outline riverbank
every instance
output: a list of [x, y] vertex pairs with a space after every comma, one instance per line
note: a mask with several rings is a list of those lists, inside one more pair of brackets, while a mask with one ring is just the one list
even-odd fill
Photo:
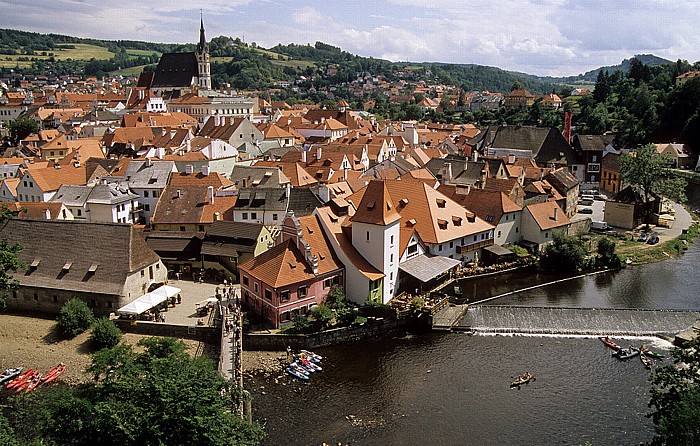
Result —
[[[84, 333], [71, 339], [65, 339], [61, 337], [56, 328], [56, 320], [6, 314], [1, 314], [0, 319], [0, 370], [19, 366], [47, 371], [61, 361], [67, 366], [66, 371], [61, 377], [60, 381], [70, 385], [75, 385], [90, 381], [92, 377], [84, 371], [91, 361], [91, 356], [95, 351], [88, 340], [89, 332]], [[135, 346], [140, 339], [149, 336], [125, 333], [121, 342]], [[191, 355], [196, 353], [200, 344], [196, 341], [184, 340]], [[203, 355], [214, 358], [215, 353], [212, 347], [204, 345], [201, 351]]]

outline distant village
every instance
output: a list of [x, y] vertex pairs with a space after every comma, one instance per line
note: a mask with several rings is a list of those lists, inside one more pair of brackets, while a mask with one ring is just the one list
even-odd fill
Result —
[[[497, 125], [481, 128], [468, 124], [376, 120], [369, 99], [362, 110], [354, 110], [342, 99], [332, 109], [306, 104], [290, 105], [250, 94], [212, 88], [209, 53], [203, 25], [195, 53], [164, 53], [156, 69], [133, 80], [10, 75], [1, 81], [0, 118], [6, 128], [13, 119], [30, 118], [40, 129], [5, 150], [0, 159], [0, 200], [19, 215], [0, 227], [0, 236], [21, 244], [27, 270], [15, 274], [21, 285], [6, 301], [9, 309], [55, 313], [73, 296], [86, 301], [96, 314], [109, 314], [171, 278], [230, 280], [239, 285], [243, 307], [276, 328], [322, 304], [333, 285], [342, 285], [349, 301], [388, 303], [398, 296], [428, 294], [443, 278], [465, 269], [516, 261], [510, 246], [520, 245], [535, 254], [552, 241], [554, 231], [587, 232], [596, 222], [581, 203], [583, 195], [607, 200], [602, 222], [629, 230], [641, 223], [641, 197], [621, 181], [619, 158], [625, 149], [617, 146], [615, 135], [584, 135], [547, 127]], [[520, 88], [508, 93], [458, 92], [454, 86], [388, 82], [360, 72], [348, 86], [358, 99], [380, 92], [396, 103], [421, 94], [420, 109], [437, 110], [441, 107], [469, 110], [530, 106], [538, 97]], [[657, 144], [657, 151], [669, 154], [677, 168], [695, 169], [696, 162], [683, 144]], [[554, 93], [539, 97], [544, 108], [559, 109], [563, 101]], [[664, 212], [660, 203], [655, 209], [656, 223], [663, 224]], [[571, 94], [586, 95], [589, 91], [579, 88]]]

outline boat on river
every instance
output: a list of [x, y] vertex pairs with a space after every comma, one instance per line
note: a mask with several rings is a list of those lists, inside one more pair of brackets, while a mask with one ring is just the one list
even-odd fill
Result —
[[652, 364], [652, 360], [650, 358], [643, 354], [640, 354], [640, 357], [641, 361], [647, 369], [651, 369]]
[[305, 381], [309, 380], [309, 375], [305, 374], [290, 366], [286, 368], [286, 371], [291, 375], [297, 378]]
[[651, 351], [642, 346], [641, 349], [641, 353], [646, 356], [651, 358], [658, 359], [662, 359], [666, 356], [665, 355]]
[[630, 346], [631, 347], [621, 349], [616, 351], [613, 355], [617, 357], [622, 360], [625, 360], [633, 357], [639, 354], [641, 352], [637, 348]]
[[524, 384], [528, 384], [531, 382], [536, 381], [536, 379], [533, 375], [528, 372], [525, 373], [525, 374], [517, 376], [514, 379], [511, 383], [510, 388], [519, 387]]
[[599, 337], [600, 340], [607, 346], [613, 349], [614, 350], [620, 350], [621, 346], [611, 340], [609, 337], [605, 336], [606, 337]]

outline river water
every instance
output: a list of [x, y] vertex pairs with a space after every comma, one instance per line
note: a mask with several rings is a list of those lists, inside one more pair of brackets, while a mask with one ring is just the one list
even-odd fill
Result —
[[[268, 435], [264, 445], [319, 445], [323, 443], [359, 445], [580, 445], [588, 441], [595, 445], [636, 445], [651, 440], [654, 427], [647, 417], [649, 394], [648, 372], [637, 358], [623, 362], [611, 356], [609, 351], [598, 339], [580, 337], [474, 336], [458, 333], [434, 333], [426, 335], [386, 338], [367, 343], [343, 345], [322, 350], [324, 371], [316, 373], [308, 383], [301, 383], [287, 376], [272, 379], [260, 376], [247, 382], [253, 397], [254, 418], [265, 424]], [[683, 257], [649, 265], [631, 267], [621, 271], [590, 276], [493, 300], [492, 304], [600, 308], [700, 309], [696, 270], [700, 260], [700, 245], [695, 243]], [[504, 293], [516, 288], [550, 280], [551, 277], [514, 274], [468, 282], [463, 289], [465, 297], [475, 300]], [[510, 388], [511, 376], [530, 371], [539, 380], [518, 390]], [[618, 339], [618, 343], [638, 345], [642, 342], [666, 353], [669, 345], [659, 340]]]

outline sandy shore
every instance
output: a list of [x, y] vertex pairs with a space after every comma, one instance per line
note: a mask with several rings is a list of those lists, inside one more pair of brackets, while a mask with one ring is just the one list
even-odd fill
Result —
[[[85, 368], [90, 364], [91, 354], [95, 351], [88, 340], [89, 336], [88, 331], [72, 339], [64, 339], [57, 333], [55, 320], [0, 314], [0, 370], [19, 366], [47, 371], [59, 362], [66, 364], [66, 371], [59, 380], [72, 385], [91, 380], [92, 377], [84, 372]], [[124, 334], [121, 341], [134, 345], [145, 336], [133, 334]], [[199, 342], [185, 340], [190, 352], [195, 352]], [[204, 348], [205, 354], [209, 355], [213, 348]]]

